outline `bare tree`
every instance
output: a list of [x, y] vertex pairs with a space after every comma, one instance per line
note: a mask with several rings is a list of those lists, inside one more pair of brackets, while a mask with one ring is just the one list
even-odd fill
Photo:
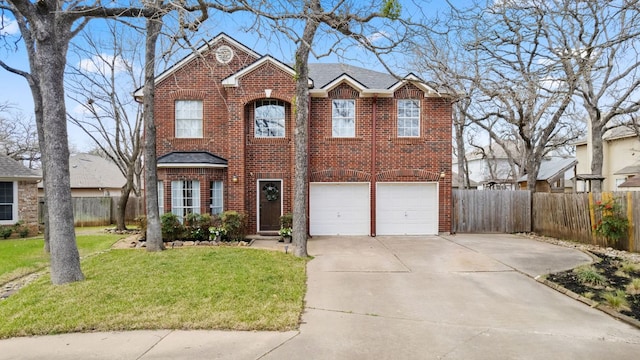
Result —
[[550, 25], [560, 21], [562, 14], [542, 0], [497, 2], [490, 6], [465, 9], [452, 8], [439, 32], [444, 40], [433, 41], [432, 45], [442, 41], [449, 47], [455, 49], [456, 60], [453, 67], [445, 62], [452, 57], [440, 58], [432, 52], [433, 46], [423, 52], [432, 73], [444, 73], [444, 79], [454, 79], [454, 83], [464, 91], [469, 89], [469, 104], [464, 109], [464, 115], [487, 133], [495, 143], [502, 147], [509, 156], [509, 161], [521, 171], [520, 175], [527, 174], [528, 189], [534, 190], [540, 164], [543, 157], [556, 148], [564, 146], [580, 135], [579, 127], [575, 126], [572, 103], [577, 84], [579, 66], [565, 61], [563, 55], [556, 50], [563, 34], [549, 30]]
[[[309, 91], [308, 84], [308, 65], [310, 54], [318, 58], [340, 49], [339, 45], [345, 39], [360, 47], [370, 50], [377, 58], [395, 48], [400, 39], [392, 39], [390, 35], [383, 36], [389, 41], [385, 44], [374, 44], [371, 39], [372, 35], [379, 33], [383, 29], [389, 29], [389, 23], [399, 19], [401, 10], [398, 0], [385, 0], [364, 2], [344, 0], [325, 8], [320, 0], [286, 1], [281, 4], [266, 3], [262, 1], [241, 0], [240, 2], [260, 18], [267, 19], [271, 28], [293, 41], [296, 45], [294, 69], [296, 73], [295, 110], [295, 156], [293, 230], [293, 242], [295, 246], [295, 256], [307, 257], [307, 241], [308, 231], [307, 227], [308, 169], [308, 135], [307, 131]], [[328, 53], [320, 54], [315, 45], [315, 41], [320, 32], [325, 35], [324, 40], [333, 35], [334, 43], [328, 46]], [[401, 34], [398, 38], [403, 38], [403, 33], [396, 27], [396, 35]], [[260, 27], [260, 21], [253, 25]]]
[[40, 168], [40, 158], [41, 158], [36, 129], [34, 126], [34, 120], [26, 117], [24, 114], [11, 112], [7, 111], [8, 107], [0, 104], [0, 153], [8, 156], [32, 169], [36, 169]]
[[[93, 2], [81, 2], [65, 0], [42, 0], [35, 2], [20, 0], [0, 0], [0, 11], [10, 13], [18, 24], [21, 38], [25, 45], [29, 61], [29, 72], [0, 61], [0, 67], [24, 77], [29, 84], [34, 100], [34, 110], [42, 153], [44, 182], [49, 221], [48, 227], [51, 240], [51, 278], [53, 284], [62, 284], [83, 279], [75, 237], [69, 177], [69, 158], [64, 85], [64, 74], [69, 43], [87, 24], [93, 18], [141, 17], [148, 18], [160, 18], [165, 14], [173, 11], [190, 12], [201, 12], [194, 24], [199, 24], [207, 18], [209, 8], [225, 11], [229, 8], [219, 4], [200, 1], [174, 3], [159, 1], [127, 6], [117, 2], [106, 5], [99, 1]], [[15, 46], [21, 40], [2, 34], [5, 46]]]
[[[602, 175], [603, 159], [603, 135], [610, 129], [620, 126], [629, 119], [629, 115], [640, 111], [640, 53], [638, 49], [640, 45], [640, 19], [639, 2], [635, 0], [618, 2], [604, 1], [591, 1], [577, 2], [565, 0], [554, 0], [555, 7], [562, 15], [563, 22], [557, 22], [549, 25], [550, 30], [563, 35], [556, 44], [557, 51], [562, 54], [569, 67], [578, 68], [580, 79], [576, 90], [582, 106], [587, 114], [590, 144], [592, 148], [591, 155], [591, 174]], [[592, 186], [592, 191], [601, 191], [601, 182], [595, 182]]]
[[87, 32], [82, 37], [83, 46], [72, 44], [72, 50], [81, 60], [77, 65], [68, 65], [67, 84], [68, 96], [78, 104], [79, 111], [69, 112], [69, 120], [83, 130], [93, 141], [100, 151], [102, 156], [114, 162], [126, 180], [122, 187], [116, 215], [117, 230], [126, 230], [125, 216], [127, 203], [131, 192], [140, 197], [142, 169], [141, 161], [142, 149], [142, 115], [140, 106], [130, 95], [130, 89], [140, 88], [141, 56], [136, 41], [140, 38], [137, 33], [118, 23], [107, 23], [108, 37], [103, 39], [107, 44], [102, 44], [98, 38]]

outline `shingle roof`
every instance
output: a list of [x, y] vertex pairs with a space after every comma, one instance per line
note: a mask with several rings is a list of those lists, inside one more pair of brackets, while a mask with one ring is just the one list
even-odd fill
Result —
[[640, 173], [639, 173], [629, 178], [624, 182], [621, 184], [617, 186], [619, 187], [640, 187]]
[[72, 154], [69, 159], [70, 175], [70, 182], [71, 188], [120, 188], [126, 183], [126, 179], [122, 174], [115, 163], [99, 156], [83, 153], [78, 154]]
[[15, 160], [4, 155], [0, 155], [0, 178], [5, 179], [41, 179], [41, 174], [37, 171], [28, 168], [24, 166], [19, 162]]
[[[553, 179], [559, 175], [559, 174], [563, 174], [567, 171], [571, 169], [577, 164], [577, 160], [574, 158], [554, 158], [556, 159], [546, 160], [541, 162], [537, 178], [540, 181]], [[523, 181], [527, 181], [527, 176], [525, 175], [518, 179], [519, 182]]]
[[201, 151], [197, 152], [172, 152], [159, 157], [157, 161], [158, 165], [166, 165], [189, 164], [196, 164], [218, 166], [224, 166], [228, 165], [228, 161], [225, 159], [205, 151]]
[[309, 77], [314, 83], [314, 88], [322, 88], [344, 74], [348, 75], [370, 89], [388, 89], [400, 80], [387, 73], [384, 73], [363, 68], [346, 64], [336, 63], [309, 63]]
[[614, 175], [623, 175], [640, 173], [640, 161], [637, 162], [629, 166], [627, 166], [615, 172], [614, 171]]

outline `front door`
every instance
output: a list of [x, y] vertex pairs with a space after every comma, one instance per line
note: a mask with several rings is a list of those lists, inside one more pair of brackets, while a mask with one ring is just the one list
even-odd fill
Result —
[[258, 231], [278, 231], [280, 228], [280, 221], [282, 201], [282, 180], [260, 180], [258, 183], [258, 191], [259, 195], [258, 200], [258, 206], [259, 210], [258, 215]]

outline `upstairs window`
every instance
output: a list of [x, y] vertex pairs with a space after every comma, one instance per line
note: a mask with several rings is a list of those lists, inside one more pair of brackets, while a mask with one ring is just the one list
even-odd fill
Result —
[[0, 224], [9, 224], [13, 225], [17, 220], [17, 183], [13, 182], [0, 182]]
[[175, 134], [176, 138], [203, 138], [203, 105], [201, 100], [180, 100], [175, 102]]
[[397, 105], [397, 125], [398, 137], [420, 137], [420, 100], [398, 100]]
[[332, 100], [332, 137], [355, 137], [355, 100]]
[[258, 138], [285, 138], [285, 108], [284, 103], [278, 100], [273, 100], [260, 100], [255, 103], [254, 116], [254, 136]]

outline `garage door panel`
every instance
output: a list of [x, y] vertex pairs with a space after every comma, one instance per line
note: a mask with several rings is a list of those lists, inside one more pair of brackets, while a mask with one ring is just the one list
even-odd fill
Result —
[[312, 183], [310, 186], [310, 233], [313, 235], [365, 235], [369, 234], [370, 213], [369, 188], [369, 183]]
[[376, 218], [378, 235], [413, 235], [438, 234], [438, 208], [437, 187], [436, 183], [378, 183], [377, 191]]

